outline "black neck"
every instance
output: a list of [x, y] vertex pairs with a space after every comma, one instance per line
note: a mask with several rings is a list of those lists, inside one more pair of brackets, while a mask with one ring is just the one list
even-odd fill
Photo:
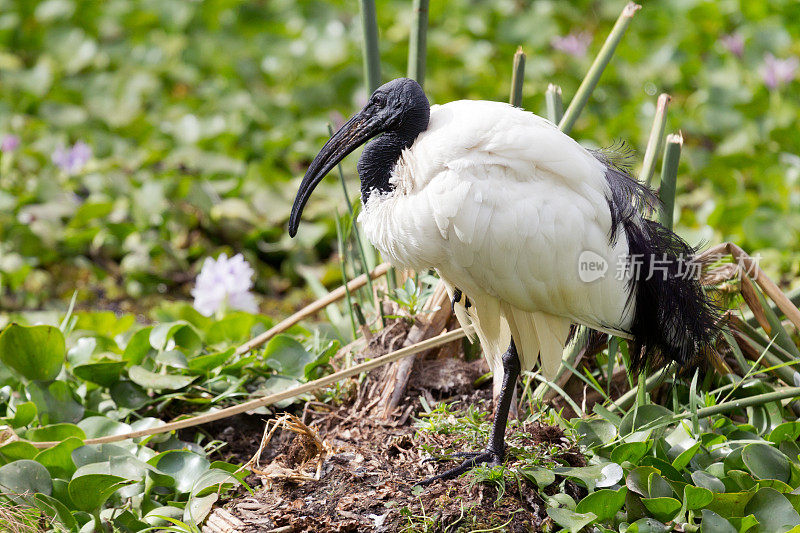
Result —
[[361, 192], [362, 202], [366, 203], [373, 191], [381, 194], [390, 192], [394, 189], [394, 185], [390, 184], [391, 173], [403, 149], [411, 146], [419, 133], [389, 131], [374, 139], [367, 144], [358, 162], [357, 168], [361, 183]]

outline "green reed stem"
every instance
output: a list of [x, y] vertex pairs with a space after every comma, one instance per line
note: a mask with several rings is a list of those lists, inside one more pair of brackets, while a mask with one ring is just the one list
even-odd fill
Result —
[[659, 189], [659, 198], [661, 202], [661, 209], [659, 215], [659, 221], [661, 225], [671, 230], [673, 229], [673, 216], [675, 201], [677, 174], [683, 140], [681, 134], [669, 134], [666, 139], [666, 146], [662, 166], [661, 183]]
[[650, 187], [658, 158], [663, 148], [664, 142], [667, 112], [669, 103], [671, 98], [668, 94], [661, 94], [658, 99], [656, 111], [643, 160], [643, 166], [639, 180]]
[[559, 128], [566, 133], [570, 132], [597, 84], [604, 70], [610, 61], [618, 44], [622, 38], [632, 18], [641, 6], [630, 1], [624, 8], [582, 82], [559, 123]]
[[526, 55], [523, 51], [521, 46], [519, 46], [513, 58], [513, 68], [511, 86], [509, 99], [509, 103], [516, 107], [522, 107], [522, 95], [524, 79], [524, 75]]
[[335, 214], [335, 221], [337, 232], [337, 240], [340, 253], [340, 265], [342, 278], [345, 289], [345, 293], [353, 335], [354, 340], [357, 336], [356, 320], [354, 318], [353, 303], [349, 289], [347, 285], [348, 279], [346, 268], [346, 252], [345, 248], [341, 221], [337, 210]]
[[549, 84], [545, 94], [548, 119], [555, 124], [559, 124], [563, 116], [562, 90], [560, 86], [553, 84]]
[[367, 88], [370, 93], [377, 89], [380, 84], [380, 62], [377, 17], [374, 0], [361, 0], [361, 14], [363, 37], [363, 55], [365, 79]]
[[410, 31], [408, 63], [408, 77], [415, 80], [423, 87], [426, 69], [427, 36], [429, 0], [414, 0], [413, 5], [413, 19]]

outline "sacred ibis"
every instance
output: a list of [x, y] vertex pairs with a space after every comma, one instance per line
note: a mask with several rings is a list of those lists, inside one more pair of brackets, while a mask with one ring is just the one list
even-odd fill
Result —
[[718, 317], [695, 276], [686, 274], [695, 251], [670, 230], [640, 215], [642, 206], [654, 206], [654, 193], [636, 181], [602, 152], [587, 150], [546, 119], [504, 103], [465, 100], [431, 106], [418, 82], [400, 77], [378, 88], [361, 111], [354, 115], [330, 138], [310, 165], [302, 181], [292, 209], [288, 229], [291, 236], [296, 235], [302, 211], [316, 185], [341, 159], [369, 140], [358, 163], [363, 209], [358, 219], [371, 243], [396, 266], [415, 270], [436, 269], [448, 290], [461, 325], [474, 328], [492, 370], [502, 379], [490, 441], [485, 451], [462, 453], [465, 463], [422, 483], [455, 476], [482, 462], [501, 463], [505, 452], [504, 434], [513, 390], [519, 372], [537, 367], [549, 378], [558, 370], [571, 323], [631, 339], [633, 370], [672, 360], [683, 366], [694, 364], [708, 352]]

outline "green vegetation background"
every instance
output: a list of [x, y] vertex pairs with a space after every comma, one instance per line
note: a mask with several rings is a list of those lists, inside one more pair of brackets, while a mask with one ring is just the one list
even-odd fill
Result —
[[[290, 241], [284, 227], [299, 177], [327, 135], [326, 122], [336, 123], [359, 108], [366, 97], [362, 76], [358, 2], [206, 0], [16, 1], [0, 0], [0, 134], [19, 135], [21, 147], [3, 155], [0, 171], [0, 309], [38, 309], [79, 291], [79, 301], [88, 306], [133, 299], [143, 308], [149, 299], [186, 296], [203, 257], [241, 250], [257, 271], [256, 288], [271, 301], [280, 296], [289, 308], [301, 293], [284, 293], [301, 282], [294, 267], [318, 264], [325, 283], [337, 282], [338, 266], [324, 266], [337, 245], [332, 209], [343, 208], [339, 186], [330, 178], [311, 203], [298, 241]], [[679, 232], [695, 243], [734, 240], [752, 254], [760, 253], [769, 274], [795, 286], [800, 272], [800, 82], [769, 91], [758, 72], [767, 52], [781, 58], [800, 54], [800, 4], [790, 0], [760, 1], [645, 1], [572, 134], [587, 145], [606, 146], [621, 140], [638, 149], [632, 165], [638, 169], [659, 92], [673, 95], [667, 131], [681, 130], [686, 140], [678, 182]], [[520, 44], [528, 55], [523, 103], [526, 108], [543, 115], [546, 84], [561, 84], [567, 103], [625, 2], [474, 1], [431, 2], [426, 89], [433, 104], [461, 98], [507, 100], [513, 51]], [[378, 1], [383, 82], [405, 74], [411, 1]], [[77, 175], [66, 175], [50, 161], [55, 147], [84, 140], [93, 149], [93, 160]], [[553, 50], [552, 38], [582, 31], [592, 36], [589, 52], [582, 58]], [[734, 31], [744, 36], [744, 54], [737, 58], [719, 40]], [[343, 165], [353, 192], [357, 189], [353, 156]]]

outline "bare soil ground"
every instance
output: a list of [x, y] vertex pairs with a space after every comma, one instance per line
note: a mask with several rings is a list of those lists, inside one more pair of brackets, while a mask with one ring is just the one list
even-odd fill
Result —
[[[457, 359], [418, 360], [398, 416], [389, 420], [382, 419], [363, 407], [365, 391], [375, 391], [374, 384], [383, 378], [379, 370], [358, 386], [359, 394], [348, 404], [332, 408], [322, 404], [308, 405], [303, 411], [303, 422], [316, 431], [328, 451], [319, 471], [320, 480], [294, 481], [285, 479], [286, 472], [314, 472], [318, 457], [314, 439], [285, 430], [277, 430], [259, 457], [262, 476], [253, 473], [247, 481], [255, 490], [228, 501], [223, 507], [245, 524], [244, 533], [263, 532], [437, 531], [458, 532], [502, 527], [496, 531], [539, 531], [547, 520], [544, 503], [536, 486], [522, 478], [512, 486], [508, 483], [502, 494], [491, 483], [475, 483], [470, 474], [454, 480], [439, 482], [423, 489], [414, 486], [418, 481], [458, 464], [426, 462], [425, 444], [434, 450], [463, 448], [456, 436], [419, 431], [414, 426], [415, 416], [422, 411], [421, 396], [431, 405], [444, 400], [461, 410], [475, 404], [480, 410], [491, 411], [491, 380], [476, 389], [472, 384], [487, 369], [482, 360], [470, 363]], [[583, 457], [564, 436], [559, 427], [534, 424], [514, 424], [508, 431], [532, 445], [540, 445], [567, 465], [585, 465]], [[254, 428], [255, 416], [227, 422], [227, 428], [208, 428], [230, 443], [229, 453], [244, 462], [258, 449], [264, 427]], [[506, 466], [513, 468], [513, 456]]]

